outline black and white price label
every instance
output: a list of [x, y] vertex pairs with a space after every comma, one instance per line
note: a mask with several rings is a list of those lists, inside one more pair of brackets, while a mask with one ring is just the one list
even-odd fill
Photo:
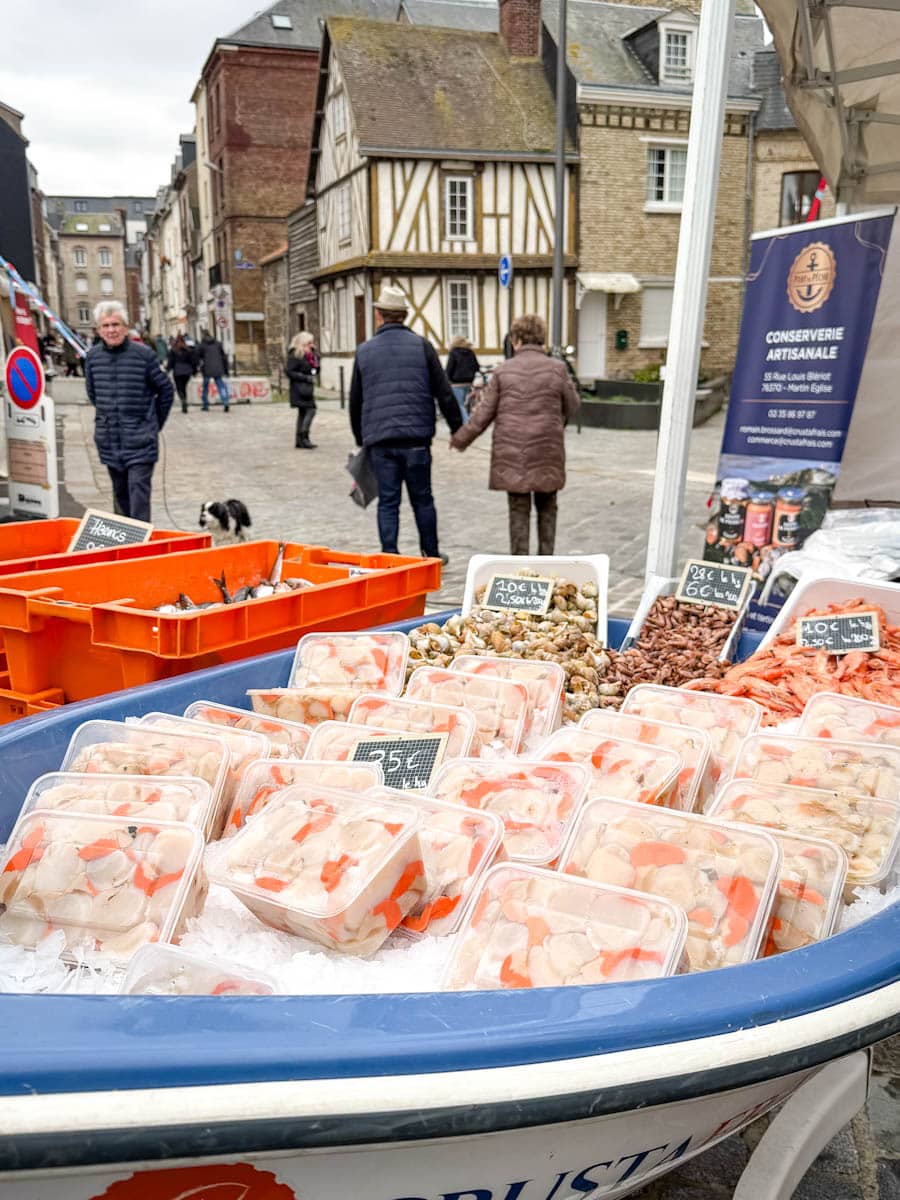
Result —
[[832, 654], [841, 655], [853, 651], [874, 652], [880, 650], [880, 626], [878, 613], [872, 611], [851, 614], [803, 617], [798, 619], [796, 629], [796, 641], [798, 646], [815, 649], [824, 649]]
[[496, 574], [489, 580], [482, 603], [482, 607], [503, 611], [515, 611], [541, 615], [547, 612], [551, 602], [554, 584], [554, 580], [543, 577], [507, 575]]
[[447, 733], [374, 738], [361, 738], [355, 745], [350, 761], [376, 763], [382, 767], [385, 786], [395, 789], [415, 791], [427, 788], [443, 756], [446, 747]]
[[753, 585], [752, 572], [749, 568], [736, 567], [710, 563], [702, 560], [687, 560], [676, 593], [676, 600], [691, 604], [716, 606], [739, 611], [743, 607]]

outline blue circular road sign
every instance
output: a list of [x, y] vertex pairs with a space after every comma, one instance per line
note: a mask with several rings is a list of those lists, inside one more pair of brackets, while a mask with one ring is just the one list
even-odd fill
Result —
[[513, 264], [511, 255], [504, 254], [500, 258], [498, 268], [498, 278], [501, 287], [505, 289], [509, 287], [512, 281], [513, 273]]
[[7, 358], [5, 368], [5, 376], [7, 391], [14, 404], [20, 409], [27, 410], [36, 406], [41, 400], [44, 390], [44, 373], [40, 359], [34, 351], [24, 346], [18, 346], [11, 351]]

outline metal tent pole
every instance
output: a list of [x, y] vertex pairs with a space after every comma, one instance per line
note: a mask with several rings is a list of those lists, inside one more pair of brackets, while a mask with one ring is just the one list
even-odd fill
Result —
[[657, 454], [654, 494], [650, 518], [646, 574], [673, 577], [677, 574], [680, 529], [704, 317], [718, 184], [735, 0], [706, 0], [701, 9], [685, 180]]
[[555, 155], [555, 218], [551, 317], [551, 350], [557, 356], [562, 352], [564, 289], [564, 260], [566, 229], [565, 195], [566, 173], [566, 152], [567, 78], [566, 51], [567, 27], [567, 0], [559, 0], [559, 17], [557, 41], [556, 76], [556, 132]]

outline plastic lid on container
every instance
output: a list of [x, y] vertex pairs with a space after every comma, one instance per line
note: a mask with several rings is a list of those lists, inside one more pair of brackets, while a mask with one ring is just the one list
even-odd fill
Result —
[[830, 936], [834, 930], [840, 910], [848, 871], [848, 859], [844, 851], [827, 840], [779, 832], [772, 833], [782, 852], [782, 864], [770, 926], [763, 953], [765, 957], [806, 946]]
[[462, 654], [455, 657], [448, 666], [450, 670], [470, 674], [491, 676], [524, 684], [529, 693], [529, 707], [523, 739], [526, 744], [534, 739], [546, 736], [558, 727], [565, 688], [565, 671], [559, 662]]
[[370, 724], [397, 733], [408, 735], [446, 733], [447, 737], [444, 758], [461, 757], [469, 753], [476, 731], [475, 717], [468, 709], [403, 698], [393, 698], [375, 693], [363, 693], [358, 697], [350, 711], [350, 722], [366, 725]]
[[800, 502], [804, 499], [806, 494], [804, 488], [792, 487], [783, 487], [778, 490], [777, 497], [790, 503], [795, 503]]
[[670, 750], [603, 734], [589, 733], [582, 729], [569, 727], [559, 730], [547, 741], [539, 757], [548, 762], [582, 762], [589, 770], [588, 796], [603, 795], [635, 800], [641, 803], [667, 805], [674, 801], [679, 774], [684, 766], [680, 755]]
[[132, 958], [120, 987], [120, 995], [211, 995], [244, 996], [275, 994], [277, 990], [274, 980], [264, 973], [241, 966], [233, 966], [219, 959], [187, 952], [180, 948], [165, 944], [150, 943], [141, 947]]
[[512, 989], [619, 982], [673, 975], [680, 965], [688, 928], [684, 911], [665, 900], [532, 867], [509, 864], [491, 867], [471, 900], [455, 940], [443, 987], [450, 990]]
[[289, 687], [351, 688], [359, 691], [382, 691], [390, 695], [399, 695], [403, 688], [409, 651], [409, 639], [405, 633], [394, 632], [370, 632], [308, 633], [299, 640], [289, 679]]
[[21, 811], [20, 817], [36, 808], [120, 817], [147, 816], [154, 820], [185, 822], [204, 830], [208, 828], [213, 801], [212, 790], [205, 780], [187, 777], [141, 776], [132, 774], [114, 775], [89, 775], [73, 772], [52, 772], [39, 777], [30, 787]]
[[268, 690], [250, 689], [247, 694], [256, 713], [302, 724], [305, 727], [312, 727], [327, 720], [347, 720], [352, 704], [359, 694], [359, 690], [346, 688], [277, 688]]
[[720, 493], [723, 499], [742, 499], [746, 497], [749, 489], [749, 481], [747, 478], [735, 477], [724, 478], [721, 482]]
[[222, 737], [211, 732], [176, 733], [134, 723], [94, 720], [81, 724], [73, 734], [60, 767], [62, 771], [108, 774], [128, 773], [137, 775], [188, 776], [204, 779], [211, 786], [215, 803], [220, 796], [229, 765], [229, 752]]
[[735, 769], [735, 778], [748, 778], [767, 783], [819, 788], [832, 792], [860, 794], [900, 802], [900, 748], [880, 743], [841, 742], [830, 739], [788, 736], [775, 734], [754, 734], [744, 741]]
[[212, 848], [208, 854], [209, 878], [229, 889], [266, 923], [316, 940], [332, 949], [364, 954], [373, 952], [411, 909], [426, 887], [418, 833], [422, 818], [412, 805], [374, 800], [365, 795], [293, 784], [270, 802], [268, 806], [233, 837]]
[[425, 866], [426, 892], [399, 928], [414, 937], [427, 933], [432, 936], [446, 936], [458, 928], [469, 896], [487, 868], [492, 864], [502, 843], [503, 825], [499, 817], [487, 811], [475, 811], [418, 793], [413, 796], [380, 786], [369, 791], [370, 798], [404, 802], [411, 800], [422, 815], [419, 839]]
[[807, 701], [800, 719], [798, 734], [807, 737], [827, 737], [845, 741], [868, 740], [900, 746], [900, 708], [886, 704], [881, 704], [835, 693], [821, 692], [814, 695]]
[[503, 762], [489, 762], [482, 759], [460, 759], [442, 765], [429, 790], [429, 794], [445, 802], [495, 814], [504, 824], [503, 842], [505, 853], [511, 858], [534, 865], [548, 865], [556, 861], [568, 825], [583, 801], [589, 781], [589, 771], [581, 764], [515, 760]]
[[257, 733], [268, 739], [270, 754], [274, 757], [303, 757], [312, 730], [306, 725], [279, 718], [263, 716], [254, 712], [205, 700], [198, 700], [189, 705], [184, 714], [185, 718], [206, 724]]
[[176, 716], [166, 713], [154, 711], [139, 718], [138, 724], [177, 733], [181, 732], [192, 735], [196, 731], [203, 732], [208, 730], [223, 741], [229, 751], [232, 771], [239, 771], [248, 763], [257, 759], [269, 757], [270, 748], [269, 739], [259, 732], [220, 725], [216, 725], [214, 730], [209, 723], [197, 719]]
[[206, 892], [201, 865], [204, 843], [201, 831], [194, 826], [171, 822], [137, 825], [128, 817], [113, 817], [35, 809], [20, 821], [8, 846], [0, 878], [0, 934], [18, 945], [33, 947], [58, 928], [65, 934], [65, 954], [70, 960], [79, 953], [93, 951], [122, 964], [145, 942], [170, 940], [184, 918], [196, 912]]
[[264, 809], [273, 797], [292, 784], [299, 783], [311, 786], [335, 788], [339, 790], [361, 792], [383, 783], [383, 772], [379, 764], [276, 759], [254, 761], [245, 770], [227, 821], [224, 836], [232, 836], [252, 817]]
[[560, 857], [559, 871], [661, 897], [684, 909], [688, 916], [687, 953], [691, 971], [706, 970], [747, 962], [756, 958], [767, 930], [781, 868], [781, 851], [769, 832], [622, 800], [600, 798], [589, 801], [578, 815]]
[[620, 711], [661, 721], [687, 725], [709, 732], [712, 742], [714, 780], [727, 776], [737, 757], [743, 739], [758, 728], [762, 715], [762, 708], [751, 700], [712, 693], [653, 684], [641, 684], [632, 688], [626, 695]]
[[711, 797], [715, 786], [711, 764], [711, 738], [707, 732], [686, 725], [659, 721], [610, 709], [591, 709], [582, 716], [578, 727], [592, 733], [609, 733], [632, 740], [673, 750], [680, 755], [683, 765], [678, 777], [676, 796], [671, 807], [688, 812], [702, 808]]
[[848, 882], [851, 886], [878, 885], [889, 875], [900, 846], [900, 804], [863, 795], [841, 794], [821, 789], [762, 783], [746, 779], [735, 779], [726, 784], [717, 795], [709, 814], [720, 820], [740, 821], [794, 834], [820, 838], [843, 849], [849, 859]]
[[326, 721], [314, 727], [303, 761], [348, 761], [356, 745], [361, 739], [391, 737], [395, 731], [363, 724], [335, 721]]
[[484, 757], [513, 756], [519, 752], [529, 703], [528, 691], [523, 684], [508, 680], [423, 665], [415, 669], [407, 683], [406, 698], [468, 709], [475, 716], [476, 726], [472, 752]]

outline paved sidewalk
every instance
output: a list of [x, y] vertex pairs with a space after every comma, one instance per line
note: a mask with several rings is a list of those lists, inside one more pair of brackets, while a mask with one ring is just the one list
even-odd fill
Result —
[[[226, 417], [222, 410], [173, 412], [164, 432], [163, 453], [154, 478], [153, 504], [154, 522], [194, 530], [202, 501], [235, 497], [244, 501], [252, 514], [255, 537], [284, 537], [349, 549], [378, 550], [375, 504], [363, 512], [349, 500], [350, 478], [344, 467], [353, 446], [347, 414], [331, 399], [321, 402], [312, 432], [316, 451], [294, 450], [294, 412], [284, 403], [233, 407]], [[610, 611], [621, 615], [632, 612], [642, 587], [649, 515], [655, 469], [656, 433], [584, 429], [580, 435], [573, 426], [567, 432], [568, 485], [561, 495], [556, 552], [563, 554], [606, 552], [610, 557]], [[443, 608], [461, 602], [468, 558], [475, 552], [508, 552], [506, 495], [488, 490], [490, 435], [486, 434], [463, 454], [448, 451], [446, 427], [441, 423], [433, 447], [433, 478], [442, 550], [450, 555], [441, 590], [431, 599]], [[86, 506], [111, 506], [108, 476], [97, 459], [92, 440], [93, 415], [80, 380], [56, 380], [53, 394], [64, 421], [66, 478], [69, 492]], [[682, 554], [700, 555], [707, 498], [711, 489], [721, 438], [721, 416], [695, 431], [687, 485]], [[401, 516], [401, 553], [419, 553], [412, 511], [405, 500]]]

